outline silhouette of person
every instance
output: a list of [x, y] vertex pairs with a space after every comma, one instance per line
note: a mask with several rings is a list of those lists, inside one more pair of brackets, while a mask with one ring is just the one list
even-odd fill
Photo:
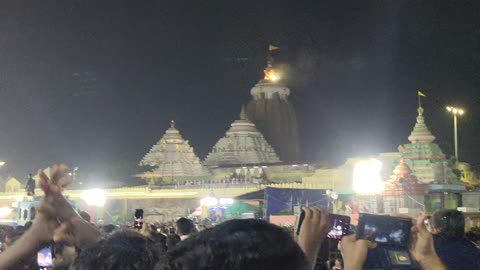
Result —
[[28, 196], [34, 196], [35, 194], [35, 188], [36, 184], [34, 178], [33, 180], [32, 175], [30, 172], [26, 185], [26, 191]]

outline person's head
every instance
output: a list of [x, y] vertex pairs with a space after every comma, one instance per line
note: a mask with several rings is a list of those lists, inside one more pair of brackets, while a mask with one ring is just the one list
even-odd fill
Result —
[[218, 270], [223, 269], [238, 270], [242, 269], [257, 270], [267, 270], [274, 269], [278, 270], [289, 269], [306, 269], [306, 259], [304, 254], [292, 237], [286, 233], [280, 228], [274, 225], [261, 220], [248, 219], [244, 220], [235, 220], [227, 221], [209, 229], [203, 231], [181, 242], [168, 252], [168, 269], [173, 270]]
[[83, 211], [82, 210], [79, 214], [82, 218], [83, 219], [88, 222], [90, 222], [91, 217], [90, 216], [87, 212]]
[[28, 176], [30, 178], [34, 177], [33, 176], [32, 173], [29, 173]]
[[116, 226], [112, 224], [107, 224], [109, 225], [104, 225], [102, 228], [102, 229], [105, 234], [109, 234], [113, 232], [114, 232], [117, 227]]
[[190, 235], [194, 230], [194, 225], [192, 220], [185, 218], [181, 218], [176, 221], [177, 233], [179, 235]]
[[452, 240], [457, 240], [463, 238], [465, 233], [465, 220], [462, 212], [455, 210], [439, 210], [434, 213], [431, 220], [432, 223], [433, 233], [441, 236], [447, 239]]
[[127, 230], [115, 232], [103, 239], [82, 250], [69, 269], [74, 270], [85, 270], [90, 269], [107, 270], [148, 269], [153, 269], [159, 263], [161, 252], [157, 249], [152, 241], [136, 232]]

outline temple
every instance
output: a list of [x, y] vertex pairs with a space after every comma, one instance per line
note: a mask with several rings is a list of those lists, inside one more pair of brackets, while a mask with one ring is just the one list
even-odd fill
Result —
[[399, 147], [399, 150], [405, 160], [405, 162], [412, 170], [413, 175], [415, 175], [420, 183], [431, 184], [429, 183], [442, 184], [451, 184], [458, 183], [459, 181], [458, 177], [454, 174], [448, 161], [439, 146], [433, 142], [435, 138], [425, 124], [423, 113], [423, 108], [419, 107], [415, 125], [408, 139], [410, 143]]
[[247, 106], [247, 113], [248, 117], [255, 125], [277, 152], [280, 159], [284, 161], [294, 161], [299, 160], [299, 138], [296, 114], [293, 106], [288, 97], [290, 94], [290, 89], [282, 83], [279, 75], [273, 67], [273, 58], [269, 55], [264, 79], [260, 80], [251, 90], [252, 99]]
[[194, 178], [203, 178], [209, 175], [208, 170], [201, 164], [200, 160], [194, 152], [192, 147], [189, 144], [188, 140], [183, 139], [178, 129], [175, 128], [175, 123], [172, 119], [171, 123], [171, 127], [166, 131], [164, 135], [151, 149], [140, 162], [140, 166], [148, 166], [152, 168], [151, 170], [139, 175], [139, 177], [146, 179], [149, 184], [156, 184], [161, 183], [165, 184], [169, 182], [181, 180], [186, 180]]
[[231, 125], [230, 129], [226, 133], [213, 147], [211, 152], [206, 156], [204, 163], [207, 166], [222, 166], [248, 164], [257, 164], [276, 163], [280, 162], [279, 158], [270, 144], [265, 139], [261, 133], [256, 129], [255, 124], [248, 120], [244, 107], [242, 107], [239, 120], [235, 120]]

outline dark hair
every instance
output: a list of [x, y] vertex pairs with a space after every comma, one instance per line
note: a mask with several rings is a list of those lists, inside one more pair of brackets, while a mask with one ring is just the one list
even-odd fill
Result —
[[104, 225], [102, 228], [103, 232], [105, 232], [107, 234], [114, 232], [117, 227], [116, 226], [112, 224], [107, 224], [109, 225]]
[[176, 221], [177, 231], [182, 235], [187, 235], [191, 234], [194, 230], [194, 225], [192, 220], [185, 218], [181, 218]]
[[89, 214], [87, 212], [83, 211], [82, 210], [79, 214], [85, 221], [90, 222], [91, 218]]
[[72, 265], [70, 269], [75, 270], [85, 270], [90, 269], [105, 270], [148, 269], [154, 269], [155, 265], [160, 262], [160, 256], [161, 252], [157, 250], [153, 242], [147, 238], [136, 232], [127, 230], [115, 232], [103, 239], [82, 250]]
[[439, 235], [447, 239], [452, 240], [457, 240], [463, 238], [465, 233], [465, 220], [462, 212], [455, 210], [439, 210], [434, 213], [432, 217], [432, 221], [433, 227], [439, 231]]
[[167, 236], [167, 249], [169, 250], [173, 249], [173, 247], [177, 245], [181, 240], [179, 236], [175, 234], [171, 234]]
[[203, 231], [181, 242], [171, 250], [169, 250], [167, 257], [168, 264], [166, 269], [173, 270], [215, 270], [226, 269], [235, 270], [239, 269], [260, 270], [306, 269], [306, 261], [305, 256], [297, 244], [290, 235], [286, 233], [280, 228], [263, 220], [247, 219], [245, 220], [233, 220], [227, 221], [209, 229]]

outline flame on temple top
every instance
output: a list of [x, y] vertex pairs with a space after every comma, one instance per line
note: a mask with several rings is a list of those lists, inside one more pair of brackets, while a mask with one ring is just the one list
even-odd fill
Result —
[[264, 80], [274, 81], [272, 82], [274, 82], [279, 80], [280, 78], [279, 74], [272, 68], [271, 67], [267, 67], [264, 71], [265, 77], [264, 75]]

